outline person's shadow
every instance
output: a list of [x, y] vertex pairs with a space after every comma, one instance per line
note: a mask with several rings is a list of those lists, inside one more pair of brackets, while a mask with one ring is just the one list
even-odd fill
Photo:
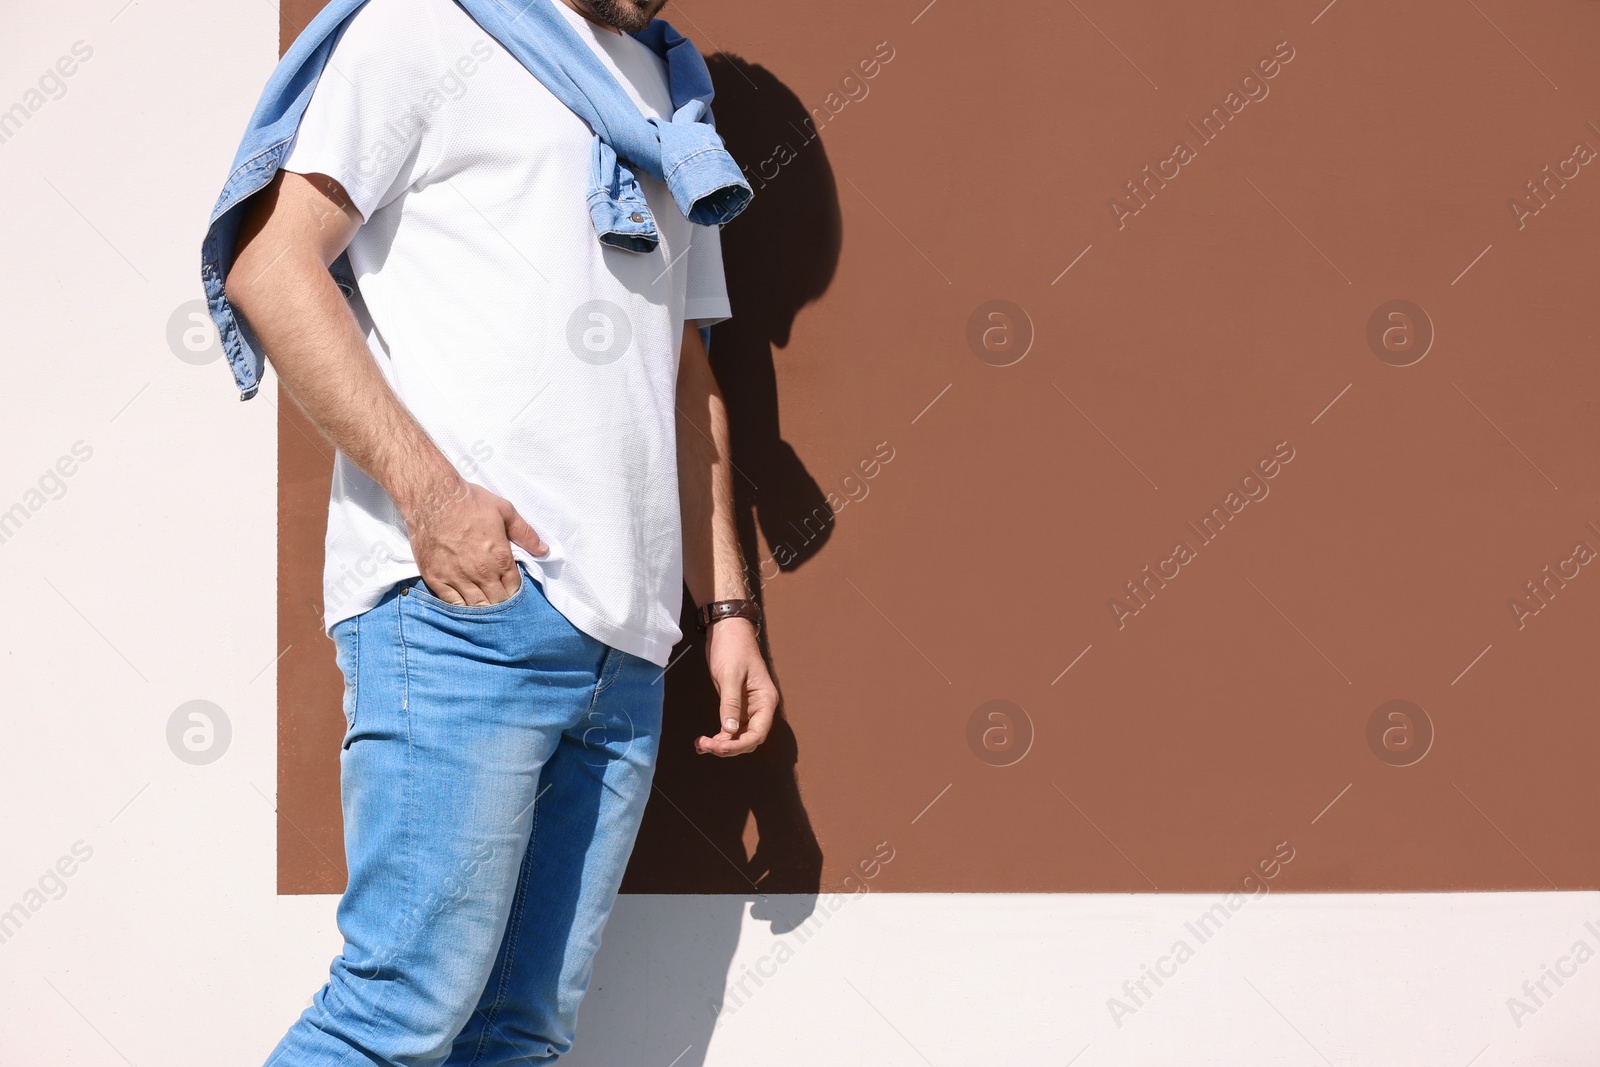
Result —
[[[729, 973], [746, 903], [781, 936], [810, 918], [820, 886], [823, 856], [803, 804], [797, 780], [798, 739], [782, 709], [767, 742], [752, 755], [728, 759], [696, 754], [694, 737], [716, 733], [718, 701], [693, 616], [693, 603], [685, 596], [680, 622], [684, 635], [667, 672], [664, 723], [651, 801], [599, 956], [570, 1062], [581, 1064], [675, 1062], [676, 1067], [702, 1065], [719, 1012], [725, 1020], [760, 988]], [[767, 70], [725, 53], [708, 58], [715, 87], [716, 126], [756, 192], [751, 206], [721, 233], [733, 318], [712, 328], [711, 360], [728, 407], [740, 539], [754, 596], [760, 598], [760, 582], [804, 565], [827, 541], [834, 522], [824, 494], [780, 432], [775, 351], [786, 347], [799, 310], [822, 295], [833, 279], [842, 242], [837, 188], [824, 150], [802, 101]], [[762, 641], [781, 691], [782, 618], [768, 618]]]

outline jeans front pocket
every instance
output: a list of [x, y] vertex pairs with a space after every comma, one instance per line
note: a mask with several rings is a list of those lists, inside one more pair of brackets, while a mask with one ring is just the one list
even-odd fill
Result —
[[480, 605], [455, 604], [444, 600], [430, 592], [420, 576], [409, 582], [400, 592], [417, 602], [452, 615], [463, 617], [491, 616], [512, 608], [526, 596], [530, 584], [533, 580], [529, 575], [525, 566], [519, 562], [517, 568], [520, 581], [517, 589], [506, 599], [496, 603]]

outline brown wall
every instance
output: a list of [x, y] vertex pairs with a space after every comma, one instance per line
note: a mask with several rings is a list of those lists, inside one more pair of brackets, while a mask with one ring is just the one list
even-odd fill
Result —
[[[685, 0], [668, 13], [714, 60], [720, 127], [759, 185], [755, 207], [724, 233], [736, 319], [716, 331], [713, 356], [733, 408], [746, 548], [765, 581], [770, 645], [788, 724], [756, 760], [723, 764], [692, 757], [688, 740], [716, 715], [698, 650], [670, 673], [668, 742], [628, 890], [739, 893], [830, 888], [889, 842], [873, 886], [894, 891], [1222, 891], [1262, 862], [1285, 890], [1590, 889], [1600, 886], [1600, 854], [1584, 846], [1595, 810], [1600, 567], [1577, 562], [1600, 548], [1595, 302], [1600, 165], [1563, 161], [1600, 150], [1600, 4], [1229, 2], [1218, 5], [859, 3], [829, 0], [778, 9], [728, 0]], [[280, 892], [337, 892], [343, 880], [338, 801], [339, 683], [317, 616], [328, 450], [286, 405], [280, 441], [280, 698]], [[1209, 144], [1193, 130], [1275, 46], [1290, 58]], [[1282, 458], [1210, 544], [1191, 530], [1274, 451]], [[1124, 585], [1161, 566], [1183, 540], [1194, 553], [1137, 611]], [[1194, 156], [1136, 200], [1126, 187], [1182, 140]], [[1386, 722], [1394, 700], [1412, 701], [1412, 740], [1432, 730], [1424, 757]], [[296, 32], [315, 4], [285, 1], [285, 34]], [[845, 80], [876, 53], [874, 77]]]

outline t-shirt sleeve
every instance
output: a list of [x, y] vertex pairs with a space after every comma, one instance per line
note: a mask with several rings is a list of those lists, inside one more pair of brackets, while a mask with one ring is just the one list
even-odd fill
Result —
[[692, 229], [691, 246], [687, 255], [688, 273], [686, 286], [685, 321], [697, 321], [701, 327], [708, 327], [731, 317], [731, 308], [728, 296], [720, 242], [720, 227], [695, 225]]
[[365, 221], [422, 177], [437, 160], [443, 133], [434, 120], [446, 99], [448, 71], [439, 56], [431, 4], [408, 0], [371, 0], [346, 23], [312, 96], [281, 169], [301, 174], [324, 173], [340, 183]]

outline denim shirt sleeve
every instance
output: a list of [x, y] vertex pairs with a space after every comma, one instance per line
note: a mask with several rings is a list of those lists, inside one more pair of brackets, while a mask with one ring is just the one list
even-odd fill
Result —
[[[648, 253], [657, 247], [660, 237], [635, 171], [666, 182], [683, 216], [699, 225], [724, 225], [747, 207], [754, 194], [715, 129], [710, 109], [713, 91], [707, 66], [694, 45], [659, 18], [634, 36], [667, 62], [674, 113], [671, 121], [646, 120], [616, 80], [552, 6], [560, 0], [457, 0], [461, 7], [559, 99], [588, 123], [596, 135], [587, 204], [600, 242], [629, 252]], [[270, 182], [284, 159], [342, 28], [368, 0], [332, 0], [292, 44], [269, 80], [244, 135], [229, 176], [213, 210], [202, 248], [201, 274], [206, 300], [242, 399], [251, 399], [259, 389], [265, 362], [262, 347], [226, 297], [225, 281], [235, 259], [245, 203]], [[355, 284], [347, 257], [341, 256], [330, 270], [348, 296]]]
[[[367, 0], [334, 0], [323, 9], [290, 48], [272, 74], [248, 124], [229, 175], [213, 209], [202, 247], [201, 276], [205, 297], [242, 400], [252, 399], [260, 388], [265, 356], [258, 341], [226, 297], [225, 282], [235, 260], [246, 202], [271, 181], [292, 144], [296, 131], [342, 26]], [[330, 270], [346, 294], [353, 292], [354, 284], [347, 257], [341, 257]]]

